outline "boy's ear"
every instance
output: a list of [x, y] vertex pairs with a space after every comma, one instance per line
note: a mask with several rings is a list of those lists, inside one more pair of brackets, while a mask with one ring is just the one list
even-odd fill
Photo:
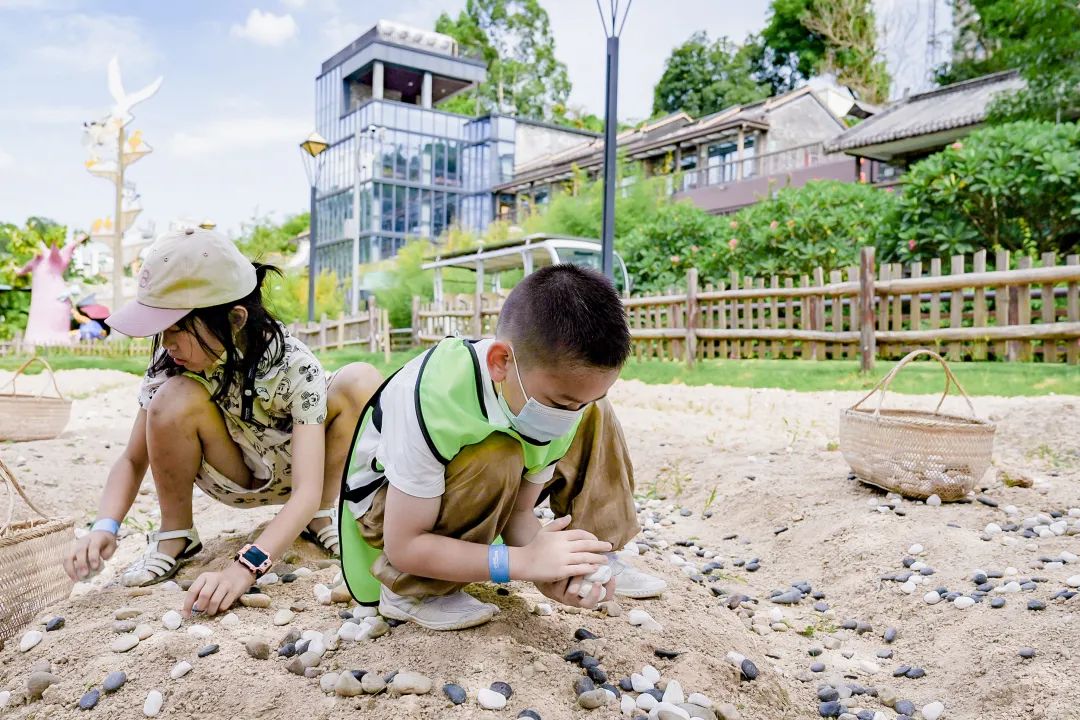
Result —
[[248, 319], [248, 312], [246, 308], [242, 306], [236, 306], [229, 312], [229, 317], [230, 323], [234, 331], [239, 331], [244, 328]]
[[488, 351], [486, 360], [490, 375], [493, 381], [497, 383], [504, 382], [508, 374], [510, 365], [512, 361], [510, 348], [508, 344], [497, 339], [491, 346]]

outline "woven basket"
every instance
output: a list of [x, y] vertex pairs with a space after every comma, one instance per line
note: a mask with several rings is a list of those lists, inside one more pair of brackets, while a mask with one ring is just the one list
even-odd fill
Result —
[[[929, 349], [919, 349], [907, 355], [865, 396], [851, 407], [841, 412], [839, 428], [840, 449], [856, 475], [862, 482], [914, 498], [925, 498], [936, 494], [944, 501], [960, 500], [970, 492], [991, 464], [995, 426], [989, 421], [977, 418], [971, 401], [942, 357]], [[902, 369], [914, 359], [926, 354], [941, 363], [946, 377], [945, 389], [934, 412], [882, 409], [885, 394], [891, 382]], [[954, 385], [966, 402], [971, 415], [965, 417], [941, 413], [939, 408]], [[880, 392], [877, 407], [873, 410], [859, 407], [871, 397]]]
[[[0, 394], [0, 441], [11, 441], [20, 442], [55, 438], [63, 432], [70, 418], [71, 410], [71, 401], [64, 398], [58, 386], [51, 366], [43, 358], [33, 357], [27, 361], [17, 370], [9, 383], [12, 389], [10, 393]], [[45, 386], [37, 395], [17, 394], [15, 386], [15, 382], [28, 366], [35, 362], [42, 364], [48, 372], [57, 397], [44, 396]]]
[[[8, 504], [6, 519], [0, 527], [0, 645], [36, 618], [42, 609], [51, 604], [66, 599], [70, 593], [72, 584], [63, 567], [63, 560], [73, 541], [73, 520], [64, 518], [49, 518], [33, 505], [7, 466], [0, 459], [0, 487], [7, 488]], [[13, 522], [16, 493], [41, 519]]]

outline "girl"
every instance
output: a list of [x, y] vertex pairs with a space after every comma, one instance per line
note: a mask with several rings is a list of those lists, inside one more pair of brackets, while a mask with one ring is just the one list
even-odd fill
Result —
[[111, 469], [91, 532], [75, 544], [64, 565], [72, 579], [83, 579], [100, 569], [116, 550], [116, 531], [133, 502], [148, 466], [152, 469], [161, 511], [161, 531], [149, 533], [146, 553], [120, 576], [124, 586], [152, 585], [173, 577], [181, 564], [203, 548], [191, 518], [193, 485], [219, 501], [235, 507], [284, 506], [252, 545], [245, 546], [225, 570], [200, 574], [189, 590], [183, 609], [212, 614], [227, 609], [302, 533], [333, 555], [339, 555], [339, 538], [334, 522], [336, 496], [352, 433], [363, 406], [382, 380], [371, 366], [351, 364], [329, 378], [306, 346], [288, 333], [263, 305], [261, 286], [270, 267], [251, 264], [225, 237], [206, 229], [189, 229], [164, 235], [155, 242], [138, 277], [137, 299], [112, 315], [107, 322], [116, 331], [132, 337], [154, 336], [154, 354], [139, 391], [139, 407], [125, 451]]

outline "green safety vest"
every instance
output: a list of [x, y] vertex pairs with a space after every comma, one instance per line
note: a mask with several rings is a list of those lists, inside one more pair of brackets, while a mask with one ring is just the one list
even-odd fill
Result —
[[[479, 443], [494, 433], [501, 432], [518, 440], [522, 448], [526, 473], [534, 474], [556, 462], [566, 454], [576, 434], [578, 423], [565, 435], [548, 442], [540, 442], [523, 436], [511, 427], [491, 425], [484, 402], [481, 367], [473, 341], [457, 338], [446, 338], [412, 363], [420, 363], [413, 392], [421, 432], [431, 452], [443, 465], [447, 465], [465, 447]], [[382, 417], [381, 397], [383, 389], [397, 377], [397, 372], [385, 381], [368, 402], [355, 431], [339, 493], [339, 521], [343, 574], [353, 596], [361, 602], [378, 601], [378, 583], [370, 575], [369, 568], [379, 553], [364, 542], [356, 527], [356, 521], [348, 504], [359, 502], [378, 490], [385, 481], [382, 464], [377, 458], [358, 457], [359, 444], [367, 432], [381, 433]], [[348, 478], [358, 475], [360, 483], [350, 488]]]

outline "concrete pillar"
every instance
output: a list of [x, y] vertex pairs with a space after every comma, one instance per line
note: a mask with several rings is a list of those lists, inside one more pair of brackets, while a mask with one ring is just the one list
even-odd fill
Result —
[[744, 144], [745, 133], [744, 132], [744, 128], [740, 126], [737, 137], [736, 174], [736, 181], [741, 181], [743, 178], [743, 166]]
[[432, 106], [432, 77], [429, 72], [425, 72], [423, 76], [421, 94], [421, 106], [426, 109], [430, 109]]
[[384, 64], [380, 61], [375, 61], [373, 64], [372, 87], [372, 97], [375, 99], [384, 99]]

